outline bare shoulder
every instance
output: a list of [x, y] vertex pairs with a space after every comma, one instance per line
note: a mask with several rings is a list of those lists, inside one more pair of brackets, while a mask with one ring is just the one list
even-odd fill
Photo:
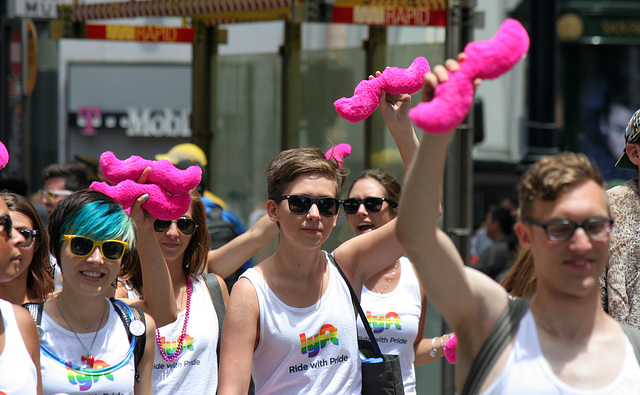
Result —
[[25, 344], [30, 351], [39, 349], [39, 338], [37, 329], [33, 318], [27, 309], [17, 305], [13, 305], [14, 312], [16, 319], [17, 325], [22, 337]]

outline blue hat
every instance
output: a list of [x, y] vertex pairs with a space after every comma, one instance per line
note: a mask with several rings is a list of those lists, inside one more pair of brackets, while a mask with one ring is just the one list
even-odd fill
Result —
[[637, 166], [632, 163], [629, 158], [626, 152], [626, 146], [631, 143], [637, 143], [640, 138], [640, 110], [637, 110], [631, 117], [625, 132], [625, 145], [623, 153], [617, 162], [615, 166], [618, 168], [637, 170]]

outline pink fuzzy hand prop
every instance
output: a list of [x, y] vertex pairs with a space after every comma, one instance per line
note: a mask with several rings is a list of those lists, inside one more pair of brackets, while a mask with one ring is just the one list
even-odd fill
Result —
[[329, 160], [333, 159], [338, 163], [340, 167], [344, 167], [344, 160], [347, 156], [351, 154], [352, 149], [350, 145], [345, 143], [342, 143], [335, 146], [328, 150], [325, 154], [326, 159]]
[[445, 133], [454, 129], [464, 120], [473, 102], [474, 91], [473, 82], [475, 78], [488, 79], [494, 79], [511, 69], [526, 53], [529, 47], [529, 37], [523, 26], [517, 21], [513, 19], [506, 19], [502, 24], [493, 38], [489, 40], [473, 42], [466, 45], [463, 52], [467, 55], [467, 59], [460, 63], [460, 70], [453, 73], [449, 71], [449, 80], [439, 84], [435, 89], [434, 97], [431, 101], [422, 103], [410, 110], [409, 115], [415, 124], [427, 133], [436, 134]]
[[[135, 202], [137, 198], [146, 193], [149, 195], [149, 199], [140, 206], [156, 219], [166, 220], [178, 219], [188, 211], [191, 200], [189, 192], [199, 184], [203, 171], [197, 166], [192, 166], [182, 171], [166, 160], [151, 161], [134, 155], [125, 160], [118, 160], [112, 152], [108, 151], [102, 154], [100, 158], [100, 164], [103, 174], [108, 181], [116, 185], [111, 185], [105, 182], [93, 182], [90, 187], [110, 196], [125, 209], [129, 209]], [[151, 167], [151, 171], [145, 184], [137, 183], [138, 179], [147, 167]]]
[[9, 160], [9, 154], [5, 146], [1, 141], [0, 143], [0, 169], [4, 168], [7, 164]]
[[413, 94], [419, 91], [423, 85], [424, 75], [430, 71], [429, 63], [425, 57], [417, 57], [408, 68], [404, 69], [396, 67], [390, 67], [385, 69], [381, 75], [375, 78], [361, 81], [355, 88], [354, 95], [350, 98], [344, 97], [335, 101], [334, 106], [341, 117], [353, 123], [361, 121], [370, 116], [376, 109], [379, 105], [382, 88], [389, 94]]
[[444, 347], [444, 351], [445, 357], [449, 363], [454, 364], [456, 363], [457, 349], [457, 338], [455, 334], [455, 333], [445, 342]]

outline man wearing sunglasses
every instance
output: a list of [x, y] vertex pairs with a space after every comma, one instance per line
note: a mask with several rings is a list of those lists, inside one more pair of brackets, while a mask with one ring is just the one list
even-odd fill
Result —
[[[438, 226], [440, 203], [446, 154], [456, 132], [440, 134], [425, 133], [417, 156], [409, 173], [399, 207], [398, 236], [416, 267], [431, 301], [456, 333], [458, 341], [457, 355], [456, 386], [459, 393], [506, 394], [636, 394], [640, 385], [640, 367], [632, 344], [638, 333], [632, 328], [625, 329], [602, 310], [599, 278], [607, 264], [612, 221], [603, 185], [604, 180], [596, 167], [583, 154], [565, 153], [541, 159], [527, 170], [521, 179], [519, 193], [520, 221], [514, 226], [522, 248], [530, 250], [534, 261], [533, 273], [519, 273], [524, 276], [536, 276], [537, 289], [530, 302], [510, 298], [504, 288], [487, 276], [467, 267], [452, 241]], [[448, 78], [447, 69], [438, 65], [425, 78], [424, 98], [428, 99], [438, 83]], [[447, 62], [448, 68], [455, 73], [455, 63]]]
[[40, 192], [42, 202], [46, 208], [48, 215], [58, 203], [76, 191], [88, 188], [92, 181], [89, 176], [89, 171], [87, 167], [80, 163], [73, 162], [66, 164], [52, 164], [43, 169], [41, 177], [41, 181], [43, 188]]

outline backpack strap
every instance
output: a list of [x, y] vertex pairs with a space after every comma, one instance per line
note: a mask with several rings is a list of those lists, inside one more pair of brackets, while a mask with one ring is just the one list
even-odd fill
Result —
[[468, 395], [477, 394], [481, 385], [484, 381], [487, 375], [506, 346], [518, 330], [520, 321], [528, 309], [529, 305], [529, 300], [520, 298], [509, 298], [508, 306], [487, 338], [475, 358], [465, 382], [461, 395]]
[[135, 336], [131, 333], [130, 326], [131, 322], [136, 320], [140, 321], [144, 325], [145, 329], [141, 335], [135, 335], [136, 341], [134, 352], [135, 376], [136, 382], [140, 383], [140, 375], [138, 368], [140, 362], [144, 354], [146, 342], [146, 323], [144, 314], [141, 309], [135, 306], [130, 306], [123, 302], [114, 298], [110, 298], [110, 300], [123, 323], [125, 327], [130, 344]]
[[220, 352], [221, 338], [222, 328], [226, 311], [224, 301], [223, 295], [221, 289], [217, 276], [213, 273], [202, 274], [206, 283], [215, 309], [218, 321], [218, 335], [217, 350], [218, 362], [220, 357]]
[[39, 302], [41, 303], [26, 303], [22, 305], [23, 307], [27, 309], [33, 318], [35, 322], [37, 327], [39, 328], [41, 324], [43, 311], [44, 302]]
[[624, 331], [633, 347], [636, 358], [640, 363], [640, 330], [636, 328], [632, 327], [627, 324], [621, 324]]

